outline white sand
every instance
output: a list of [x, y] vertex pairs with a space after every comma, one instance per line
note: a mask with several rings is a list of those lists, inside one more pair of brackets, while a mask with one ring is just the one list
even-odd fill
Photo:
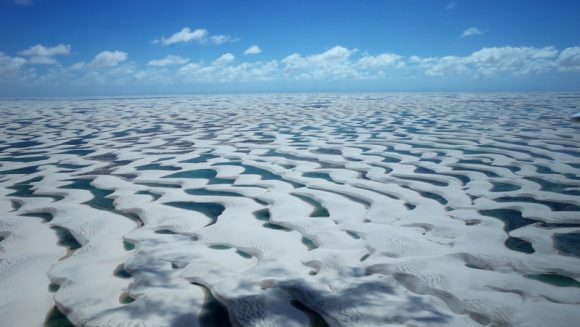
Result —
[[[557, 94], [445, 95], [315, 94], [311, 95], [213, 96], [125, 99], [0, 101], [0, 150], [0, 248], [0, 318], [8, 326], [40, 326], [55, 305], [77, 326], [197, 326], [207, 319], [208, 292], [227, 308], [231, 324], [247, 326], [309, 326], [313, 316], [304, 307], [335, 326], [575, 326], [580, 319], [580, 287], [558, 286], [528, 277], [553, 272], [580, 282], [580, 259], [555, 248], [554, 235], [580, 232], [580, 173], [579, 126], [568, 119], [580, 106], [574, 98], [559, 98]], [[503, 209], [537, 221], [506, 232], [503, 222], [480, 211]], [[68, 229], [82, 247], [68, 254], [51, 225]], [[506, 247], [508, 236], [528, 242], [535, 252], [527, 253]], [[88, 179], [95, 195], [89, 190], [67, 188], [72, 179]], [[51, 213], [49, 223], [25, 213]], [[27, 190], [16, 184], [34, 179]], [[36, 171], [10, 171], [39, 165]], [[61, 286], [56, 292], [49, 292], [49, 283]], [[122, 267], [129, 275], [113, 275]], [[173, 177], [186, 171], [198, 175]], [[307, 107], [313, 103], [324, 104], [321, 108]], [[196, 211], [183, 207], [197, 203]]]

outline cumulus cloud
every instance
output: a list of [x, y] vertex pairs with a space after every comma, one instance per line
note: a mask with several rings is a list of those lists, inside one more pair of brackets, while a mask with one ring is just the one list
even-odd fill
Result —
[[195, 41], [202, 42], [200, 41], [206, 39], [209, 33], [204, 29], [197, 29], [193, 31], [188, 27], [184, 27], [183, 29], [167, 38], [163, 37], [153, 42], [163, 45], [171, 45], [177, 43], [185, 43]]
[[503, 73], [519, 75], [537, 74], [544, 73], [552, 68], [553, 60], [558, 54], [558, 51], [552, 47], [537, 48], [531, 47], [492, 47], [490, 48], [484, 48], [475, 52], [467, 58], [468, 63], [474, 65], [478, 74], [493, 76]]
[[462, 36], [463, 37], [467, 37], [479, 35], [483, 34], [483, 32], [479, 29], [475, 27], [470, 27], [463, 31]]
[[356, 79], [372, 79], [386, 77], [388, 71], [394, 72], [405, 65], [403, 58], [405, 57], [392, 53], [386, 53], [375, 55], [363, 54], [358, 56], [358, 50], [338, 46], [319, 54], [313, 55], [303, 58], [295, 55], [287, 57], [283, 62], [287, 65], [285, 68], [285, 74], [296, 74], [298, 70], [302, 70], [300, 75], [293, 77], [300, 79], [311, 79], [315, 80], [322, 79], [333, 80]]
[[213, 65], [219, 66], [228, 64], [234, 61], [235, 59], [234, 55], [230, 53], [225, 53], [213, 62]]
[[244, 55], [251, 55], [260, 54], [262, 52], [260, 48], [256, 45], [252, 45], [244, 51]]
[[[92, 64], [87, 65], [82, 69], [74, 73], [75, 74], [76, 84], [84, 86], [103, 85], [130, 85], [136, 82], [136, 77], [141, 71], [137, 65], [133, 62], [129, 62], [125, 63], [118, 63], [113, 66], [96, 66]], [[67, 73], [73, 73], [72, 70]]]
[[12, 57], [0, 51], [0, 76], [9, 75], [13, 74], [18, 72], [22, 66], [26, 63], [26, 59], [18, 57]]
[[459, 75], [469, 73], [469, 70], [466, 62], [464, 58], [455, 56], [445, 56], [440, 58], [425, 58], [413, 57], [412, 60], [420, 66], [424, 71], [425, 75], [430, 76], [446, 76]]
[[48, 65], [53, 65], [58, 64], [58, 61], [55, 59], [51, 57], [31, 57], [27, 59], [26, 63], [29, 64]]
[[166, 58], [156, 60], [152, 60], [147, 63], [148, 66], [161, 67], [173, 65], [180, 65], [185, 64], [190, 61], [189, 60], [189, 59], [178, 56], [173, 55], [169, 55], [165, 57]]
[[70, 54], [71, 45], [59, 44], [52, 47], [48, 47], [38, 44], [27, 49], [23, 50], [19, 52], [20, 55], [28, 57], [27, 64], [58, 64], [58, 61], [53, 57], [58, 56], [66, 56]]
[[361, 68], [366, 69], [380, 68], [393, 67], [400, 67], [405, 64], [402, 62], [403, 57], [393, 53], [385, 53], [375, 56], [371, 56], [367, 55], [362, 57], [358, 60], [358, 64]]
[[197, 29], [193, 30], [189, 27], [185, 27], [168, 37], [163, 36], [159, 39], [154, 40], [153, 43], [154, 43], [166, 46], [171, 45], [178, 43], [183, 43], [196, 42], [202, 44], [214, 44], [218, 45], [229, 42], [235, 40], [231, 37], [226, 35], [210, 35], [208, 31], [204, 29]]
[[340, 46], [336, 46], [319, 54], [307, 56], [303, 56], [297, 53], [292, 54], [288, 56], [281, 61], [284, 65], [284, 73], [286, 77], [296, 79], [328, 79], [332, 80], [337, 79], [352, 78], [356, 78], [358, 74], [349, 58], [358, 51], [355, 49], [349, 49]]
[[209, 42], [218, 45], [220, 45], [225, 43], [235, 41], [233, 40], [236, 40], [231, 37], [226, 35], [213, 35], [209, 37]]
[[545, 73], [553, 69], [555, 64], [554, 60], [558, 55], [558, 51], [553, 47], [536, 48], [532, 47], [490, 47], [488, 48], [483, 48], [467, 56], [447, 56], [436, 58], [426, 58], [412, 57], [412, 60], [429, 76], [445, 76], [468, 75], [476, 77], [492, 77], [500, 75], [510, 75], [521, 76]]
[[245, 62], [239, 64], [219, 65], [204, 65], [200, 63], [190, 63], [178, 69], [177, 76], [182, 82], [189, 83], [220, 83], [243, 82], [255, 82], [275, 80], [279, 78], [279, 63], [275, 60], [272, 61], [251, 63]]
[[239, 60], [231, 53], [225, 53], [213, 61], [194, 61], [174, 55], [151, 61], [141, 66], [129, 60], [127, 53], [120, 51], [102, 51], [90, 62], [79, 62], [66, 68], [58, 65], [45, 69], [40, 69], [33, 65], [26, 65], [35, 55], [44, 54], [36, 57], [52, 59], [47, 54], [64, 53], [54, 50], [44, 52], [37, 50], [26, 52], [29, 56], [13, 56], [0, 52], [0, 83], [14, 85], [127, 85], [145, 84], [232, 83], [271, 81], [340, 81], [407, 78], [450, 79], [473, 80], [508, 77], [522, 79], [545, 74], [578, 74], [580, 70], [580, 47], [570, 47], [561, 51], [553, 47], [486, 47], [466, 55], [452, 55], [436, 57], [405, 56], [391, 52], [371, 54], [340, 46], [336, 46], [324, 51], [306, 55], [295, 53], [278, 60], [247, 62]]
[[561, 71], [580, 71], [580, 47], [571, 47], [563, 50], [559, 55], [557, 62], [558, 66]]
[[79, 62], [78, 62], [74, 64], [69, 67], [72, 70], [79, 70], [84, 68], [85, 66], [86, 68], [86, 63], [83, 61]]
[[552, 67], [554, 58], [558, 55], [558, 51], [552, 47], [537, 48], [531, 47], [494, 47], [490, 48], [484, 48], [472, 54], [469, 58], [476, 68], [479, 74], [493, 76], [504, 73], [517, 75], [540, 74], [549, 71]]
[[46, 47], [42, 45], [38, 44], [28, 49], [20, 51], [19, 54], [26, 56], [37, 57], [50, 57], [60, 55], [68, 55], [71, 49], [70, 45], [59, 44], [59, 45], [52, 47]]
[[96, 67], [114, 67], [127, 60], [128, 56], [127, 52], [117, 51], [103, 51], [97, 54], [91, 64]]

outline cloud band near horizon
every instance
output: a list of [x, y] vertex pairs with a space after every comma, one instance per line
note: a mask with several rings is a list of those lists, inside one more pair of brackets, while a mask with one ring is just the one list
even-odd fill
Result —
[[[372, 55], [358, 50], [341, 46], [335, 46], [322, 52], [308, 55], [293, 53], [278, 59], [248, 61], [237, 58], [247, 58], [248, 51], [239, 54], [225, 53], [211, 61], [196, 60], [172, 55], [142, 63], [131, 61], [128, 53], [117, 50], [99, 52], [90, 63], [79, 62], [64, 68], [55, 57], [69, 54], [72, 46], [60, 44], [53, 47], [38, 45], [19, 52], [20, 56], [11, 56], [0, 52], [0, 83], [23, 88], [34, 86], [55, 85], [65, 86], [70, 85], [92, 86], [105, 85], [143, 85], [240, 83], [274, 81], [349, 81], [418, 78], [451, 79], [456, 78], [483, 79], [499, 77], [512, 77], [523, 78], [545, 74], [580, 74], [580, 47], [571, 47], [559, 50], [552, 46], [540, 47], [486, 47], [465, 56], [452, 55], [437, 57], [406, 56], [394, 53], [383, 53]], [[38, 62], [39, 58], [45, 58], [45, 62]], [[249, 51], [257, 54], [262, 51]]]

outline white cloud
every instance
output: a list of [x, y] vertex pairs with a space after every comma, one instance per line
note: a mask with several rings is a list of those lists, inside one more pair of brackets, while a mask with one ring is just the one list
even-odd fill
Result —
[[136, 76], [140, 71], [136, 64], [133, 62], [129, 62], [125, 63], [118, 63], [113, 66], [96, 66], [92, 63], [75, 73], [77, 82], [76, 84], [85, 86], [102, 85], [114, 86], [121, 85], [130, 85], [136, 83]]
[[260, 54], [262, 52], [260, 48], [256, 45], [252, 45], [244, 51], [244, 55], [251, 55]]
[[436, 58], [421, 58], [414, 56], [411, 60], [424, 70], [425, 74], [429, 76], [446, 76], [469, 75], [477, 77], [492, 77], [502, 75], [511, 75], [520, 76], [546, 73], [554, 68], [554, 60], [558, 55], [558, 51], [552, 47], [537, 48], [531, 47], [492, 47], [490, 48], [483, 48], [475, 52], [468, 56], [461, 57], [457, 56], [448, 56]]
[[127, 52], [117, 51], [103, 51], [97, 54], [91, 64], [96, 67], [114, 67], [127, 60], [128, 56]]
[[225, 53], [213, 62], [213, 65], [219, 66], [228, 64], [234, 61], [235, 60], [235, 56], [233, 54], [229, 53]]
[[279, 63], [275, 60], [272, 61], [251, 63], [245, 62], [235, 65], [204, 65], [200, 63], [190, 63], [178, 69], [177, 75], [183, 83], [220, 83], [243, 82], [249, 82], [268, 81], [280, 78], [279, 73]]
[[479, 29], [475, 27], [471, 27], [463, 31], [462, 36], [463, 37], [467, 37], [479, 35], [483, 34], [483, 32]]
[[560, 51], [553, 47], [487, 47], [463, 56], [452, 55], [437, 57], [404, 56], [394, 53], [369, 54], [350, 48], [336, 46], [321, 52], [307, 55], [295, 53], [278, 60], [251, 62], [241, 61], [231, 53], [225, 53], [215, 60], [191, 62], [187, 58], [171, 55], [140, 65], [128, 60], [127, 53], [119, 51], [102, 51], [90, 62], [78, 62], [67, 67], [56, 65], [47, 69], [25, 65], [33, 60], [53, 60], [50, 56], [13, 57], [0, 52], [0, 84], [5, 85], [37, 86], [54, 85], [117, 85], [160, 84], [237, 83], [271, 81], [281, 82], [338, 80], [342, 81], [408, 78], [419, 79], [423, 76], [429, 76], [428, 80], [457, 79], [462, 81], [512, 77], [520, 79], [546, 74], [580, 73], [580, 47], [571, 47]]
[[564, 71], [580, 71], [580, 47], [570, 47], [563, 50], [560, 54], [557, 60], [557, 63], [559, 67], [559, 70]]
[[60, 44], [53, 47], [48, 47], [38, 44], [25, 50], [20, 51], [19, 54], [28, 57], [27, 64], [58, 64], [58, 61], [52, 57], [59, 56], [66, 56], [70, 54], [71, 45]]
[[419, 60], [418, 62], [423, 69], [425, 69], [425, 75], [430, 76], [440, 76], [459, 75], [464, 74], [469, 72], [469, 69], [465, 63], [465, 59], [460, 57], [454, 56], [446, 56], [439, 58], [426, 58], [426, 60]]
[[163, 37], [161, 39], [153, 41], [156, 43], [159, 43], [163, 45], [171, 45], [177, 43], [185, 43], [193, 41], [197, 41], [199, 42], [207, 38], [208, 34], [207, 30], [203, 29], [197, 29], [193, 31], [188, 27], [184, 27], [183, 29], [167, 38]]
[[399, 67], [405, 64], [402, 62], [403, 57], [399, 55], [391, 53], [385, 53], [375, 56], [371, 56], [367, 55], [363, 57], [358, 60], [358, 66], [364, 69], [382, 68], [389, 67]]
[[213, 35], [209, 37], [210, 42], [214, 44], [219, 45], [235, 40], [230, 37], [231, 36], [223, 35]]
[[24, 56], [37, 57], [50, 57], [60, 55], [68, 55], [70, 52], [71, 46], [69, 45], [60, 44], [56, 46], [52, 47], [46, 47], [42, 45], [38, 44], [28, 49], [20, 51], [19, 54]]
[[0, 76], [12, 74], [18, 72], [22, 66], [26, 63], [26, 59], [18, 57], [11, 57], [7, 55], [2, 52], [0, 52]]
[[467, 59], [467, 63], [473, 65], [477, 74], [485, 76], [495, 76], [501, 74], [505, 74], [524, 75], [544, 73], [552, 69], [553, 59], [558, 55], [558, 51], [552, 47], [537, 48], [531, 47], [494, 47], [490, 48], [484, 48], [471, 54]]
[[55, 59], [51, 57], [44, 57], [38, 56], [40, 57], [32, 57], [28, 58], [26, 63], [29, 64], [49, 65], [53, 65], [58, 64], [58, 61]]
[[168, 37], [163, 36], [159, 39], [154, 40], [153, 43], [160, 44], [165, 46], [172, 45], [178, 43], [183, 43], [196, 42], [202, 44], [209, 43], [218, 45], [236, 40], [231, 37], [226, 35], [210, 35], [208, 31], [204, 29], [197, 29], [193, 30], [188, 27], [184, 27], [179, 31]]
[[87, 64], [83, 61], [79, 62], [78, 62], [70, 66], [69, 68], [73, 70], [78, 70], [83, 69], [86, 65]]
[[147, 63], [148, 66], [161, 67], [173, 65], [180, 65], [185, 64], [190, 61], [189, 60], [189, 59], [178, 56], [173, 55], [169, 55], [165, 57], [166, 58], [156, 60], [152, 60]]
[[358, 78], [358, 73], [349, 58], [356, 53], [358, 49], [348, 49], [340, 46], [336, 46], [328, 50], [319, 54], [304, 57], [297, 53], [289, 55], [281, 61], [285, 65], [284, 69], [284, 73], [286, 77], [294, 79], [328, 79], [332, 80], [350, 78]]
[[452, 10], [456, 8], [457, 7], [457, 3], [455, 1], [451, 1], [446, 4], [446, 9], [448, 10]]

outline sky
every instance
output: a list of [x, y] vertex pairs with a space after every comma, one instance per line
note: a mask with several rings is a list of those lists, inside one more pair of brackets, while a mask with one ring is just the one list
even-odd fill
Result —
[[184, 1], [168, 0], [0, 0], [0, 97], [99, 95], [221, 93], [240, 92], [399, 91], [580, 91], [580, 0], [536, 0], [309, 0]]

